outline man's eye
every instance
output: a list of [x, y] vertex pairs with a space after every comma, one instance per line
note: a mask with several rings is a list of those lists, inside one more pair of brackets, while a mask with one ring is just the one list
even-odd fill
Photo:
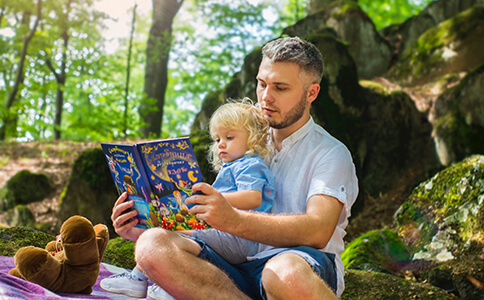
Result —
[[275, 88], [279, 91], [283, 91], [287, 89], [288, 88], [282, 87], [277, 87]]

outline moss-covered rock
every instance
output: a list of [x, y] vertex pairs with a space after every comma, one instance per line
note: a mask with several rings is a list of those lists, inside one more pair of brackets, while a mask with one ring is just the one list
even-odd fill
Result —
[[399, 234], [414, 257], [444, 261], [484, 248], [484, 155], [474, 155], [438, 173], [432, 178], [420, 184], [412, 193], [406, 202], [400, 207], [395, 216]]
[[20, 204], [27, 204], [42, 200], [53, 191], [53, 186], [48, 176], [42, 173], [33, 173], [28, 170], [21, 170], [8, 180], [7, 182], [0, 192], [0, 211], [4, 211], [14, 207]]
[[476, 253], [461, 256], [457, 259], [447, 261], [442, 263], [422, 275], [422, 280], [425, 280], [431, 284], [456, 295], [461, 299], [467, 299], [471, 300], [476, 299], [484, 299], [484, 290], [476, 287], [480, 283], [484, 282], [484, 262], [481, 249], [475, 252]]
[[372, 271], [385, 272], [399, 274], [402, 269], [410, 260], [410, 255], [397, 233], [391, 230], [386, 229], [371, 231], [357, 238], [348, 245], [342, 255], [342, 258], [345, 268]]
[[208, 158], [208, 154], [212, 140], [208, 132], [204, 130], [197, 130], [191, 132], [190, 136], [190, 140], [193, 147], [194, 152], [200, 167], [203, 177], [203, 181], [211, 184], [214, 181], [217, 174], [212, 168], [209, 162]]
[[300, 20], [295, 24], [284, 29], [283, 34], [291, 36], [302, 36], [306, 37], [316, 33], [319, 33], [329, 27], [333, 29], [339, 39], [345, 41], [348, 45], [348, 50], [356, 64], [358, 69], [358, 76], [361, 78], [372, 78], [380, 75], [386, 72], [389, 67], [392, 54], [389, 43], [379, 35], [372, 21], [358, 5], [357, 1], [347, 0], [338, 0], [332, 2], [323, 9], [310, 14], [305, 18]]
[[58, 229], [65, 220], [74, 215], [81, 215], [86, 217], [94, 224], [101, 223], [107, 225], [111, 235], [115, 235], [114, 229], [110, 217], [114, 203], [118, 196], [112, 177], [105, 159], [103, 151], [100, 147], [84, 150], [74, 162], [68, 183], [60, 198], [60, 202], [57, 214], [58, 218], [57, 225]]
[[386, 300], [395, 300], [410, 299], [433, 300], [438, 299], [443, 300], [458, 299], [456, 296], [430, 284], [426, 283], [417, 282], [388, 274], [382, 273], [357, 270], [345, 270], [345, 283], [346, 287], [341, 297], [342, 300], [373, 300], [377, 299]]
[[391, 69], [387, 74], [390, 78], [402, 84], [410, 86], [425, 83], [449, 73], [453, 73], [470, 70], [484, 61], [484, 52], [473, 50], [484, 48], [484, 42], [482, 38], [484, 34], [484, 6], [475, 6], [430, 29], [420, 36], [416, 43], [412, 45], [405, 50], [397, 63]]
[[484, 63], [466, 75], [459, 84], [441, 94], [435, 101], [434, 108], [430, 113], [429, 117], [433, 126], [433, 137], [435, 144], [437, 154], [441, 163], [446, 166], [453, 162], [459, 161], [472, 154], [484, 154], [484, 99], [482, 96], [484, 93]]
[[35, 227], [36, 221], [34, 216], [32, 212], [27, 206], [21, 205], [17, 205], [15, 208], [11, 209], [5, 218], [5, 220], [9, 226], [15, 226], [13, 227], [22, 226], [31, 227]]
[[464, 11], [476, 5], [484, 5], [484, 0], [447, 0], [443, 1], [430, 1], [429, 5], [420, 12], [419, 14], [408, 19], [403, 24], [393, 24], [387, 28], [382, 29], [380, 32], [383, 37], [391, 42], [393, 47], [396, 51], [396, 57], [398, 57], [410, 47], [415, 44], [422, 34], [423, 34], [428, 30]]

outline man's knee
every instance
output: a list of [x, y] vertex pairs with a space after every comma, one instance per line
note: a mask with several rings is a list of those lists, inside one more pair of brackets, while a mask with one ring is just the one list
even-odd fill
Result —
[[305, 259], [298, 255], [293, 253], [284, 253], [269, 260], [263, 270], [261, 280], [268, 299], [320, 299], [322, 294], [326, 296], [322, 299], [337, 299], [333, 292], [316, 273]]
[[262, 282], [264, 285], [276, 285], [281, 284], [296, 283], [301, 280], [304, 281], [305, 276], [309, 273], [313, 272], [311, 268], [307, 262], [301, 257], [295, 254], [291, 253], [285, 253], [277, 256], [269, 260], [266, 264], [263, 270], [262, 275]]
[[156, 260], [160, 257], [164, 257], [164, 255], [159, 255], [166, 251], [166, 247], [170, 242], [171, 236], [170, 232], [160, 228], [153, 228], [145, 231], [138, 239], [135, 246], [135, 259], [138, 264], [152, 259]]

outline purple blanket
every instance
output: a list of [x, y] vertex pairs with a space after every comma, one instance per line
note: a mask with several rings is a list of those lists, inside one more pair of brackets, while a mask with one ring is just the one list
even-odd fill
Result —
[[56, 294], [38, 285], [21, 279], [14, 276], [8, 275], [8, 271], [14, 267], [14, 261], [13, 257], [0, 256], [0, 299], [27, 299], [46, 300], [69, 299], [131, 299], [131, 298], [123, 295], [111, 293], [103, 290], [99, 287], [100, 280], [116, 273], [124, 271], [124, 269], [102, 263], [100, 269], [100, 273], [91, 295], [69, 294]]

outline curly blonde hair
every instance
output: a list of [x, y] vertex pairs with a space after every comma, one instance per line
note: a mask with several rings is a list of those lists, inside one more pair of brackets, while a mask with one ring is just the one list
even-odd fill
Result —
[[[269, 122], [261, 115], [257, 106], [253, 104], [252, 100], [248, 98], [240, 100], [230, 100], [218, 108], [213, 114], [210, 120], [209, 127], [210, 134], [214, 140], [214, 130], [221, 128], [232, 130], [246, 130], [248, 133], [248, 140], [247, 142], [249, 150], [245, 154], [256, 154], [263, 158], [267, 156], [270, 151], [268, 147], [269, 137]], [[223, 163], [218, 157], [216, 153], [217, 147], [217, 143], [214, 141], [210, 149], [209, 160], [214, 170], [218, 171], [222, 167]]]

